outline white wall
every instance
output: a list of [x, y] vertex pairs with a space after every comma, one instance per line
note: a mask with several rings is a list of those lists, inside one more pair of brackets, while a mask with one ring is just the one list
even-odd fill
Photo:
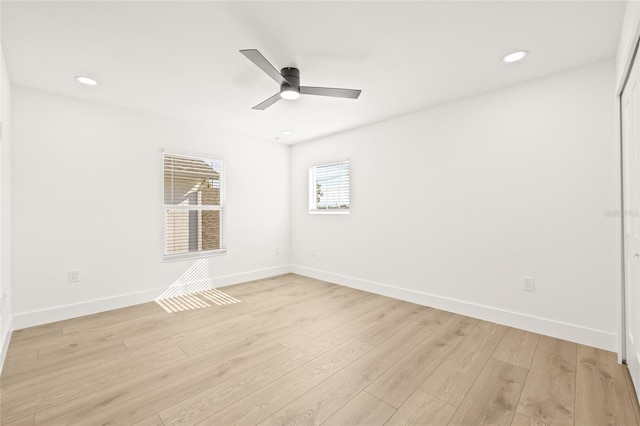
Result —
[[0, 138], [0, 372], [2, 368], [12, 330], [12, 311], [11, 270], [11, 141], [10, 114], [11, 85], [2, 51], [0, 48], [0, 122], [2, 128]]
[[[13, 307], [15, 324], [18, 328], [151, 300], [160, 294], [191, 269], [211, 280], [212, 285], [228, 284], [287, 272], [290, 258], [289, 213], [289, 147], [271, 142], [245, 140], [198, 125], [110, 107], [21, 87], [13, 86], [13, 142]], [[163, 233], [161, 148], [169, 152], [201, 155], [226, 161], [226, 208], [223, 229], [227, 254], [209, 258], [206, 262], [188, 261], [162, 262]], [[70, 284], [67, 280], [68, 269], [80, 269], [80, 283]]]
[[[617, 208], [614, 109], [615, 63], [610, 60], [314, 141], [293, 146], [291, 155], [292, 199], [292, 264], [295, 272], [465, 314], [507, 324], [611, 350], [617, 350], [616, 284], [616, 221], [605, 216], [605, 210]], [[348, 158], [351, 162], [351, 215], [308, 215], [308, 166]], [[535, 276], [535, 293], [522, 291], [522, 276]]]

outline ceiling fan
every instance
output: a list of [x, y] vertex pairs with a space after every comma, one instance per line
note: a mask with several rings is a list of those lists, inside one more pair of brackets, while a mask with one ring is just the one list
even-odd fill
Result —
[[318, 87], [300, 86], [300, 72], [297, 68], [289, 67], [282, 68], [280, 72], [256, 49], [239, 50], [245, 56], [273, 79], [280, 85], [280, 92], [274, 95], [262, 102], [252, 108], [258, 110], [264, 110], [281, 99], [287, 99], [289, 100], [298, 99], [301, 94], [337, 97], [357, 99], [362, 91], [360, 90], [336, 88]]

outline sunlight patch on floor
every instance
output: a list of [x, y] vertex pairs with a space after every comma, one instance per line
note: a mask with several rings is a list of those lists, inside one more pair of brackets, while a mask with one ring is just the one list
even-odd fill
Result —
[[215, 288], [211, 288], [193, 293], [180, 295], [172, 297], [159, 298], [155, 302], [162, 307], [166, 312], [171, 313], [206, 308], [210, 307], [214, 304], [219, 306], [240, 303], [241, 301]]

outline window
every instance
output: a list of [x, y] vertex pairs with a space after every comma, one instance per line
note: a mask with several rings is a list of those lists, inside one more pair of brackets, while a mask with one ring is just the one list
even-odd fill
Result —
[[164, 169], [164, 204], [165, 226], [165, 242], [164, 255], [165, 259], [191, 257], [209, 254], [224, 253], [221, 229], [222, 213], [223, 187], [221, 183], [223, 170], [221, 161], [170, 154], [164, 153], [163, 157]]
[[310, 168], [310, 186], [309, 213], [337, 213], [348, 214], [350, 206], [350, 178], [349, 161], [316, 166]]

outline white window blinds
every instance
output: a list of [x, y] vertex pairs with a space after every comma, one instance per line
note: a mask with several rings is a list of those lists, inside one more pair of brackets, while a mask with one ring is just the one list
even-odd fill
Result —
[[316, 166], [310, 168], [310, 204], [309, 209], [311, 213], [348, 213], [350, 206], [350, 172], [349, 161]]
[[221, 250], [222, 246], [221, 224], [222, 216], [222, 162], [215, 160], [164, 153], [163, 155], [164, 183], [165, 241], [164, 257], [183, 257]]

